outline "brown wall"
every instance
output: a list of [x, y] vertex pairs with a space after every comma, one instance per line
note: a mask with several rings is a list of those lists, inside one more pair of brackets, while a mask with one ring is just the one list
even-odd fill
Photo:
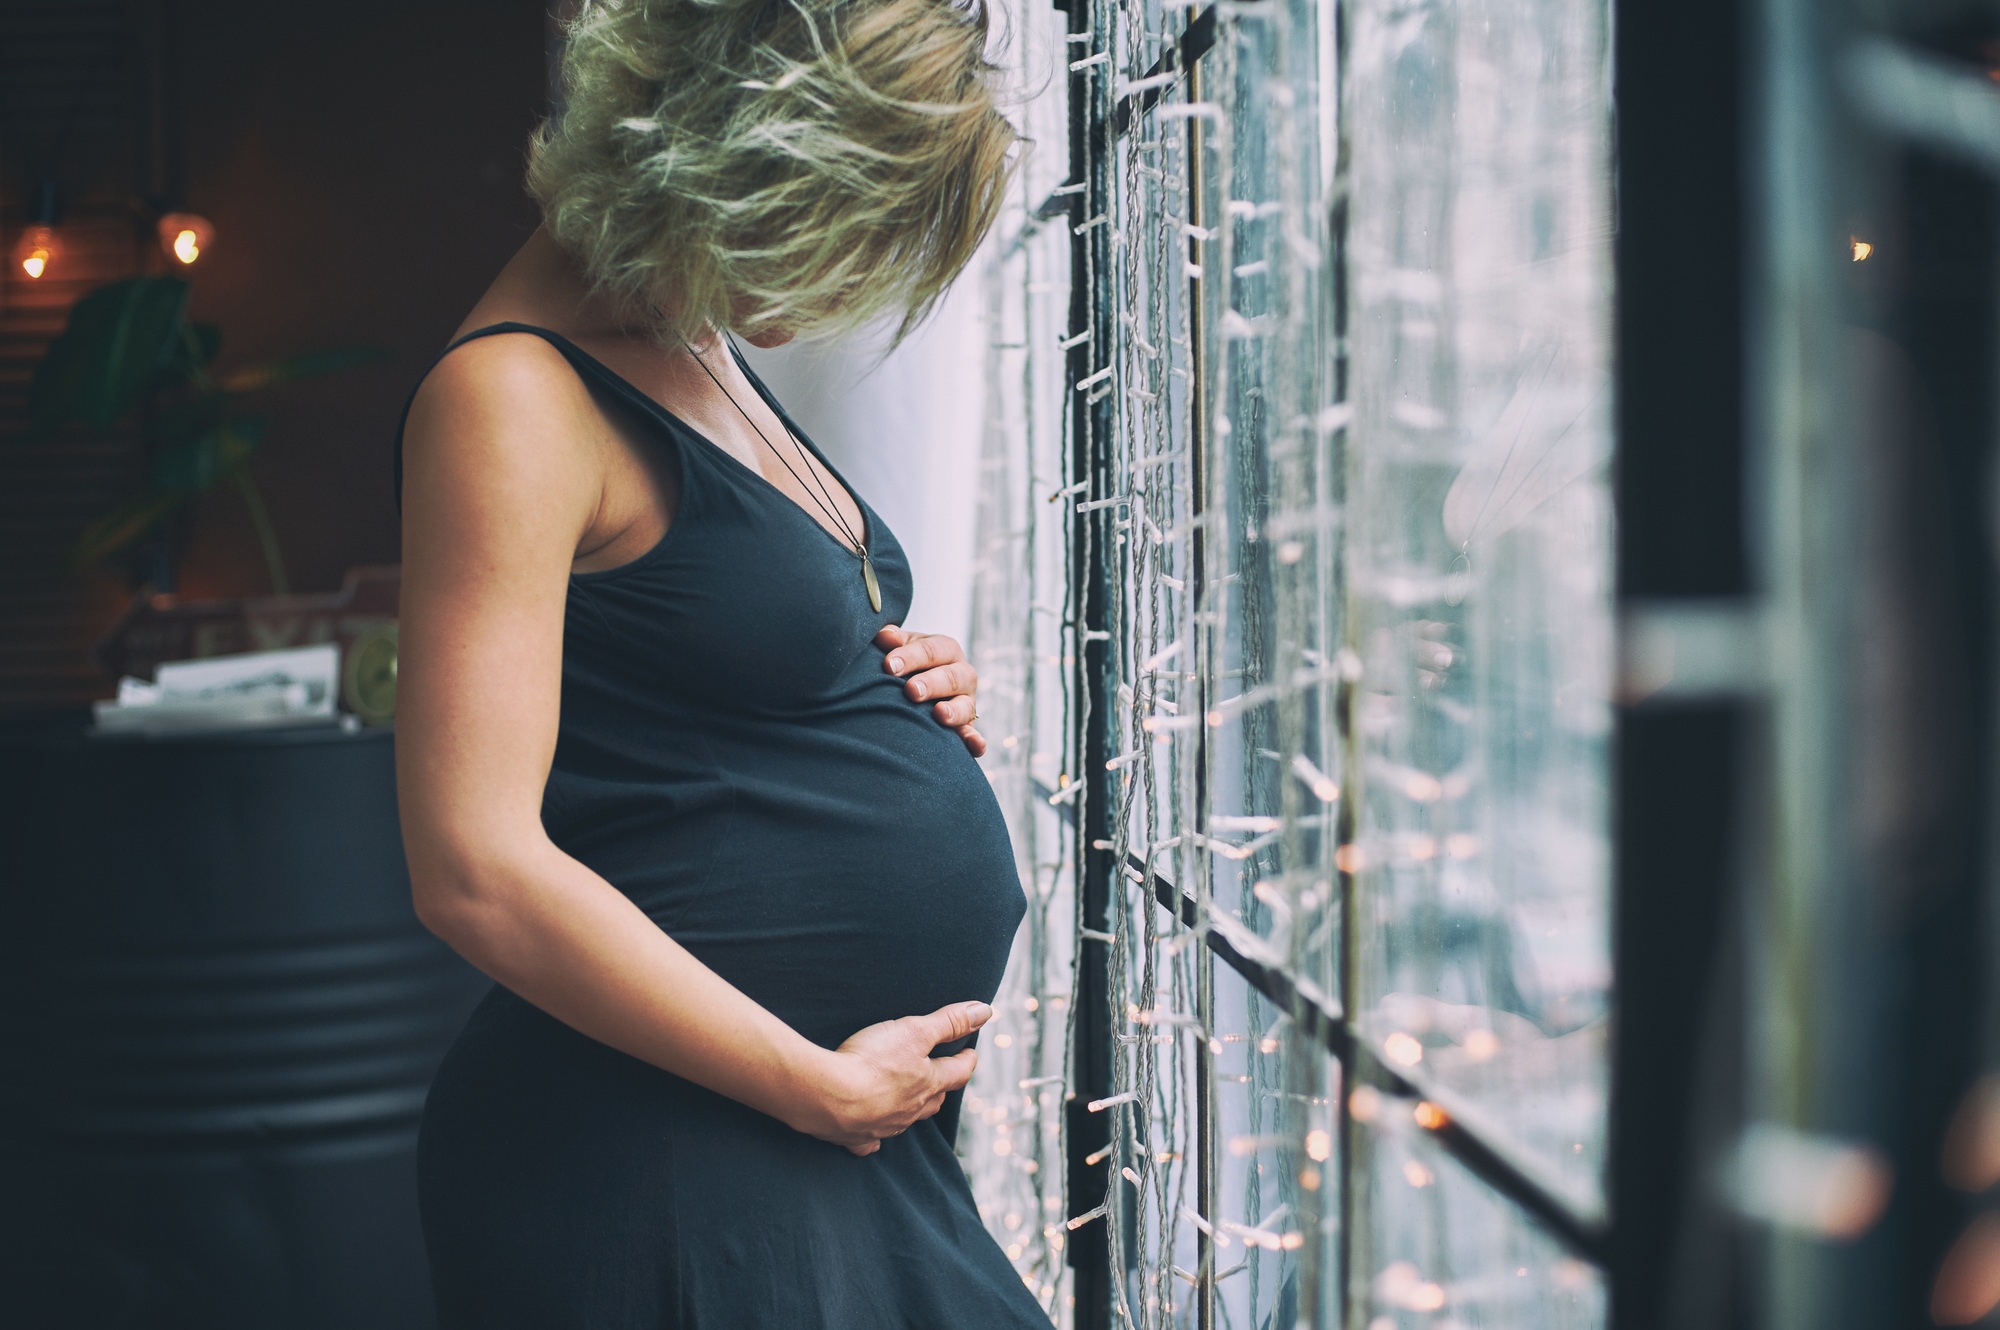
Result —
[[[181, 203], [217, 224], [217, 242], [192, 274], [194, 315], [224, 330], [223, 367], [351, 344], [384, 347], [390, 360], [331, 379], [277, 388], [257, 404], [270, 430], [251, 472], [265, 496], [297, 591], [334, 589], [350, 565], [394, 562], [399, 554], [388, 449], [407, 390], [536, 219], [519, 183], [525, 138], [544, 107], [546, 23], [541, 0], [349, 0], [333, 6], [253, 0], [0, 0], [0, 249], [10, 249], [26, 220], [35, 183], [53, 166], [63, 200], [59, 262], [41, 283], [0, 269], [0, 713], [79, 705], [113, 687], [88, 661], [88, 648], [134, 593], [136, 558], [70, 574], [62, 565], [81, 528], [132, 491], [139, 457], [132, 431], [30, 444], [19, 441], [29, 373], [79, 295], [103, 282], [164, 267], [142, 200], [180, 180]], [[240, 496], [227, 487], [200, 501], [181, 522], [180, 593], [187, 598], [264, 593], [267, 572]]]
[[[294, 591], [332, 590], [349, 565], [397, 561], [398, 533], [390, 476], [390, 444], [399, 411], [413, 382], [536, 221], [520, 183], [524, 140], [545, 106], [544, 18], [541, 0], [348, 0], [338, 5], [273, 4], [268, 0], [179, 0], [172, 54], [188, 206], [215, 222], [218, 242], [194, 275], [193, 315], [224, 329], [223, 366], [337, 346], [372, 343], [393, 353], [385, 363], [274, 390], [259, 404], [270, 428], [253, 470], [281, 540]], [[264, 565], [240, 497], [220, 489], [198, 504], [181, 570], [183, 596], [236, 595], [266, 591]]]
[[[104, 680], [86, 659], [86, 647], [130, 597], [129, 583], [115, 568], [67, 572], [66, 557], [80, 529], [132, 491], [139, 461], [131, 432], [25, 443], [27, 389], [35, 363], [63, 326], [70, 304], [89, 288], [133, 274], [145, 257], [129, 206], [141, 173], [146, 36], [152, 28], [122, 0], [0, 0], [0, 249], [8, 256], [0, 266], [0, 712], [68, 705], [103, 692]], [[34, 187], [54, 165], [65, 195], [59, 259], [41, 281], [29, 281], [12, 262], [12, 251], [28, 221]]]

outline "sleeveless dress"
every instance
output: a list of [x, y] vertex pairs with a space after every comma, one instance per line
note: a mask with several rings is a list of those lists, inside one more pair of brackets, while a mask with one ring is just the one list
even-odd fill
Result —
[[[856, 556], [784, 493], [556, 332], [511, 322], [468, 334], [527, 333], [551, 342], [609, 407], [627, 409], [679, 470], [679, 507], [664, 538], [632, 563], [571, 576], [565, 613], [559, 735], [540, 813], [553, 843], [606, 878], [695, 956], [808, 1038], [829, 1049], [872, 1023], [995, 995], [1025, 903], [1001, 814], [983, 774], [955, 734], [906, 697], [871, 639], [909, 609], [911, 570], [892, 533], [857, 495], [884, 602], [871, 611]], [[457, 1330], [1046, 1330], [1049, 1321], [982, 1223], [954, 1148], [960, 1097], [863, 1158], [582, 1035], [496, 984], [444, 1059], [428, 1098], [419, 1139], [419, 1195], [441, 1326]], [[812, 447], [744, 364], [764, 400]]]

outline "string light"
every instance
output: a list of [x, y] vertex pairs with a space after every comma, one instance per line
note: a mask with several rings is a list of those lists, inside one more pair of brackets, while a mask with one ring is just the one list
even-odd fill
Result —
[[59, 205], [58, 193], [53, 180], [43, 180], [36, 190], [32, 218], [12, 248], [11, 259], [17, 272], [30, 281], [42, 281], [59, 263], [61, 250], [57, 228]]
[[197, 214], [182, 212], [173, 212], [160, 217], [156, 230], [162, 249], [168, 257], [181, 267], [192, 267], [209, 252], [214, 240], [215, 228], [209, 220]]
[[37, 224], [26, 229], [16, 244], [13, 257], [17, 269], [29, 280], [40, 280], [46, 276], [56, 261], [58, 249], [57, 235], [53, 226]]
[[[1040, 1231], [995, 1230], [1028, 1285], [1043, 1282], [1052, 1312], [1069, 1301], [1046, 1280], [1065, 1269], [1064, 1235], [1099, 1222], [1110, 1251], [1134, 1251], [1130, 1279], [1113, 1280], [1113, 1322], [1130, 1326], [1181, 1323], [1167, 1313], [1177, 1286], [1208, 1296], [1186, 1255], [1196, 1237], [1257, 1257], [1214, 1274], [1232, 1296], [1269, 1302], [1274, 1257], [1309, 1262], [1333, 1188], [1320, 1169], [1333, 1153], [1324, 1100], [1298, 1094], [1282, 1015], [1260, 997], [1232, 995], [1228, 1012], [1203, 1011], [1197, 1002], [1204, 927], [1158, 909], [1152, 890], [1164, 881], [1282, 949], [1314, 935], [1337, 911], [1333, 836], [1311, 835], [1309, 849], [1292, 839], [1339, 811], [1343, 765], [1329, 737], [1305, 719], [1330, 714], [1333, 679], [1325, 668], [1342, 643], [1325, 605], [1319, 533], [1332, 529], [1331, 431], [1279, 428], [1294, 413], [1310, 424], [1333, 406], [1311, 399], [1318, 277], [1284, 239], [1311, 236], [1323, 211], [1303, 190], [1275, 182], [1246, 215], [1218, 197], [1197, 205], [1196, 164], [1208, 180], [1229, 180], [1235, 98], [1250, 92], [1274, 157], [1290, 168], [1311, 157], [1289, 144], [1310, 131], [1309, 98], [1282, 96], [1284, 45], [1266, 42], [1280, 15], [1217, 19], [1198, 89], [1186, 70], [1149, 68], [1166, 43], [1178, 41], [1196, 7], [1081, 0], [1086, 33], [1034, 31], [1017, 49], [1027, 75], [1068, 65], [1093, 101], [1090, 115], [1112, 117], [1121, 94], [1145, 103], [1085, 183], [1026, 172], [1010, 196], [987, 307], [992, 311], [971, 648], [992, 733], [1019, 737], [985, 759], [994, 790], [1003, 798], [1031, 905], [974, 1086], [992, 1100], [1068, 1071], [1070, 1020], [1106, 1019], [1113, 1034], [1109, 1084], [1049, 1096], [1109, 1128], [1110, 1142], [1083, 1161], [1113, 1184], [1103, 1194], [1062, 1195], [1060, 1102], [1018, 1123], [1007, 1139], [1051, 1164], [1030, 1181], [996, 1166], [997, 1128], [968, 1114], [961, 1146], [990, 1219], [1014, 1211], [1052, 1216]], [[1207, 1215], [1186, 1203], [1201, 1166], [1192, 1096], [1198, 1058], [1209, 1066], [1229, 1135], [1215, 1142], [1245, 1162], [1241, 1185], [1214, 1186]], [[1108, 854], [1116, 868], [1110, 918], [1082, 918], [1075, 885], [1086, 852]], [[1108, 581], [1110, 613], [1102, 625], [1077, 622], [1072, 570], [1088, 568]], [[1076, 1010], [1079, 947], [1101, 943], [1109, 971], [1096, 1011]], [[1090, 761], [1072, 745], [1088, 706], [1110, 707], [1111, 743]], [[1073, 692], [1075, 653], [1104, 642], [1105, 675], [1086, 697]], [[1250, 566], [1284, 570], [1277, 599], [1259, 608], [1234, 570]], [[1036, 138], [1066, 136], [1066, 107], [1033, 103], [1025, 111]], [[1233, 449], [1262, 450], [1282, 475], [1239, 477]], [[1267, 1192], [1262, 1169], [1297, 1182], [1296, 1215]], [[1108, 432], [1079, 439], [1070, 427], [1072, 403], [1095, 408], [1091, 428]], [[1237, 511], [1219, 488], [1256, 486], [1257, 515]], [[1072, 318], [1064, 282], [1081, 284], [1090, 315]], [[1198, 317], [1187, 281], [1200, 281], [1216, 306]], [[1077, 844], [1077, 826], [1109, 827], [1104, 844]], [[1247, 791], [1248, 802], [1212, 805], [1216, 788]], [[1260, 541], [1254, 521], [1286, 533]]]
[[1383, 1040], [1383, 1051], [1388, 1060], [1402, 1067], [1416, 1067], [1424, 1058], [1423, 1044], [1415, 1037], [1405, 1032], [1398, 1031], [1390, 1034]]

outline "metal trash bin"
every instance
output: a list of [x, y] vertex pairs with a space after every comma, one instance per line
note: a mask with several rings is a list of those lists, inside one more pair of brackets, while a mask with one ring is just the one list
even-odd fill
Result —
[[37, 1327], [415, 1330], [433, 1323], [415, 1190], [415, 1129], [432, 1072], [488, 982], [421, 927], [412, 910], [396, 809], [391, 732], [328, 728], [144, 738], [90, 737], [80, 719], [45, 718], [0, 730], [0, 1323]]

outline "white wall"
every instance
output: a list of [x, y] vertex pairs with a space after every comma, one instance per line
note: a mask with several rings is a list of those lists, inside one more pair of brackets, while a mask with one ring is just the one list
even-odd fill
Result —
[[985, 341], [976, 258], [928, 322], [883, 360], [884, 337], [861, 337], [837, 344], [791, 344], [768, 352], [744, 345], [744, 354], [780, 401], [896, 535], [909, 556], [916, 585], [908, 627], [966, 638], [970, 615], [978, 454], [983, 406], [982, 352]]

